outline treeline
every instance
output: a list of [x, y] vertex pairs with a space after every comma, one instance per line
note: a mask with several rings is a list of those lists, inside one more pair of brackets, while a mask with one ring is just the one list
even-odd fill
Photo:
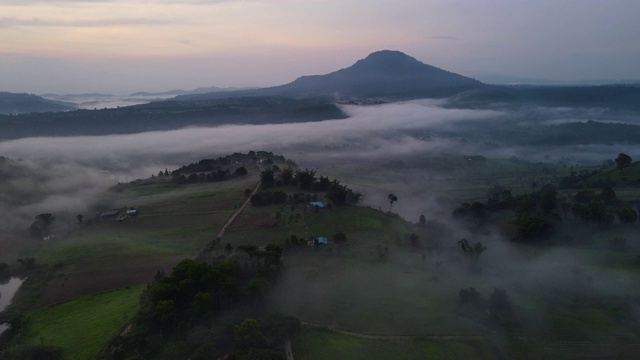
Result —
[[141, 309], [126, 332], [113, 340], [112, 344], [102, 353], [100, 359], [215, 359], [219, 358], [238, 359], [284, 359], [284, 342], [300, 328], [300, 322], [296, 318], [275, 314], [267, 314], [262, 300], [279, 272], [283, 248], [270, 244], [262, 250], [256, 248], [252, 261], [241, 264], [238, 260], [228, 259], [210, 264], [189, 259], [181, 261], [168, 276], [158, 272], [141, 299]]
[[255, 163], [259, 161], [263, 161], [272, 164], [274, 160], [285, 162], [287, 160], [281, 155], [275, 155], [271, 152], [261, 151], [250, 151], [246, 154], [238, 153], [237, 152], [223, 157], [219, 157], [215, 159], [204, 159], [194, 163], [180, 167], [172, 172], [173, 173], [187, 174], [191, 173], [210, 172], [232, 165]]
[[256, 206], [276, 204], [283, 204], [288, 202], [293, 204], [302, 202], [317, 201], [322, 198], [318, 193], [322, 193], [326, 199], [337, 205], [352, 204], [358, 203], [362, 197], [362, 194], [343, 185], [336, 179], [332, 180], [324, 176], [316, 177], [316, 171], [308, 169], [298, 170], [288, 167], [281, 169], [276, 165], [263, 169], [260, 175], [262, 188], [267, 189], [288, 186], [294, 186], [303, 191], [313, 191], [313, 194], [303, 194], [297, 193], [292, 195], [288, 195], [282, 191], [262, 191], [253, 195], [251, 199], [252, 205]]
[[0, 138], [7, 139], [36, 136], [56, 136], [126, 134], [179, 129], [188, 126], [217, 126], [225, 124], [266, 124], [296, 122], [317, 121], [347, 117], [332, 101], [320, 98], [299, 99], [277, 96], [249, 96], [230, 99], [167, 100], [138, 105], [106, 109], [82, 110], [25, 114], [14, 116], [0, 114]]
[[247, 154], [237, 153], [213, 159], [205, 159], [181, 167], [172, 171], [166, 169], [146, 179], [139, 179], [131, 182], [132, 185], [146, 185], [161, 182], [169, 182], [177, 184], [188, 184], [223, 181], [228, 180], [244, 176], [248, 174], [247, 166], [259, 164], [266, 164], [271, 165], [276, 161], [284, 162], [296, 166], [293, 162], [285, 159], [283, 155], [278, 155], [265, 151], [249, 151]]
[[509, 190], [498, 185], [488, 192], [486, 202], [463, 203], [453, 211], [453, 218], [465, 221], [476, 229], [482, 228], [492, 214], [496, 214], [507, 212], [512, 214], [509, 220], [510, 226], [501, 226], [514, 241], [531, 242], [543, 241], [553, 236], [569, 216], [582, 221], [586, 224], [592, 224], [602, 226], [611, 226], [617, 217], [621, 224], [629, 226], [635, 224], [638, 220], [638, 212], [628, 204], [618, 198], [614, 190], [609, 187], [603, 187], [600, 192], [589, 190], [582, 190], [572, 195], [558, 196], [557, 188], [551, 184], [546, 184], [539, 190], [525, 195], [513, 196]]

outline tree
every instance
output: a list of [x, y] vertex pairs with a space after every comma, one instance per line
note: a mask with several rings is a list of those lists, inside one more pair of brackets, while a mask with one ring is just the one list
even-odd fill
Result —
[[621, 223], [629, 225], [633, 225], [638, 219], [638, 215], [635, 210], [634, 210], [630, 207], [627, 206], [618, 210], [617, 214], [619, 218]]
[[543, 211], [543, 212], [547, 214], [551, 214], [554, 209], [556, 208], [557, 204], [556, 198], [557, 192], [555, 188], [552, 184], [547, 184], [543, 186], [541, 192], [540, 207]]
[[234, 176], [243, 176], [248, 174], [248, 173], [247, 169], [243, 166], [242, 167], [238, 167], [234, 172]]
[[81, 225], [83, 224], [83, 215], [79, 214], [77, 216], [78, 223]]
[[249, 256], [249, 260], [252, 260], [254, 255], [257, 255], [259, 251], [258, 247], [254, 245], [242, 245], [238, 246], [238, 249], [243, 251]]
[[617, 197], [615, 192], [611, 187], [607, 186], [603, 187], [600, 196], [602, 200], [603, 200], [605, 204], [616, 204], [617, 202]]
[[263, 254], [265, 267], [269, 268], [273, 266], [273, 267], [277, 267], [281, 265], [281, 257], [283, 252], [283, 248], [277, 245], [271, 243], [266, 246]]
[[390, 210], [388, 211], [392, 211], [391, 210], [393, 203], [397, 201], [398, 199], [398, 198], [395, 194], [391, 193], [388, 195], [388, 199], [390, 203]]
[[255, 319], [245, 319], [241, 324], [234, 326], [234, 330], [236, 337], [236, 343], [239, 349], [244, 350], [248, 350], [251, 348], [260, 347], [266, 340], [264, 336], [259, 329], [259, 322]]
[[55, 224], [55, 216], [49, 213], [44, 214], [40, 214], [36, 216], [34, 222], [30, 226], [30, 233], [32, 237], [37, 238], [44, 238], [50, 235], [54, 224]]
[[418, 247], [420, 244], [419, 240], [419, 236], [415, 233], [411, 233], [409, 236], [409, 239], [412, 247]]
[[347, 242], [347, 236], [344, 232], [340, 231], [333, 234], [333, 239], [335, 243], [339, 244], [343, 244]]
[[620, 153], [616, 159], [615, 158], [615, 162], [616, 164], [618, 169], [622, 169], [629, 166], [632, 162], [632, 158], [628, 155], [624, 153]]
[[471, 288], [465, 289], [461, 289], [459, 292], [459, 297], [460, 301], [464, 304], [472, 303], [473, 304], [479, 305], [481, 301], [481, 297], [479, 293], [472, 287]]
[[511, 191], [501, 186], [497, 185], [489, 191], [488, 191], [487, 195], [488, 201], [486, 202], [490, 205], [498, 204], [499, 203], [510, 200], [512, 197]]
[[483, 251], [484, 252], [487, 248], [483, 246], [481, 242], [476, 243], [473, 247], [471, 247], [466, 239], [462, 239], [458, 241], [458, 243], [465, 254], [466, 255], [470, 258], [474, 260], [477, 260]]
[[262, 171], [260, 175], [261, 181], [261, 185], [265, 188], [270, 188], [274, 186], [275, 184], [275, 177], [274, 170], [271, 168], [267, 168]]
[[280, 175], [282, 182], [285, 185], [289, 185], [292, 183], [294, 174], [293, 169], [289, 166], [282, 170], [281, 174]]
[[295, 176], [294, 180], [302, 190], [311, 190], [316, 179], [315, 174], [316, 174], [315, 170], [306, 169], [304, 170], [297, 170]]
[[346, 186], [340, 184], [338, 180], [334, 180], [330, 185], [327, 192], [326, 197], [336, 205], [340, 205], [344, 204], [347, 200], [348, 190]]
[[426, 219], [424, 215], [422, 214], [421, 213], [419, 220], [419, 225], [421, 226], [425, 226], [426, 224]]

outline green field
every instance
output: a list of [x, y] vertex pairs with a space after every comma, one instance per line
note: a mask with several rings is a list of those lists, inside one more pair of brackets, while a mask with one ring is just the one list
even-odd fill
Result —
[[296, 359], [307, 360], [360, 359], [396, 359], [400, 360], [425, 359], [493, 359], [494, 355], [488, 342], [480, 338], [470, 337], [434, 337], [430, 338], [418, 337], [371, 337], [353, 334], [348, 334], [332, 331], [324, 328], [309, 326], [304, 326], [301, 332], [293, 341], [292, 348]]
[[[229, 228], [219, 243], [214, 241], [218, 230], [246, 198], [245, 190], [255, 187], [258, 175], [222, 182], [178, 185], [163, 183], [122, 187], [101, 200], [104, 209], [138, 208], [139, 216], [122, 221], [91, 219], [91, 223], [69, 225], [66, 235], [38, 246], [39, 273], [27, 281], [40, 281], [38, 310], [29, 314], [28, 343], [60, 346], [75, 354], [79, 350], [90, 359], [123, 326], [137, 304], [132, 301], [158, 270], [167, 272], [183, 258], [194, 258], [207, 246], [209, 260], [231, 257], [250, 267], [253, 260], [240, 247], [247, 244], [263, 247], [272, 242], [285, 247], [283, 270], [268, 299], [270, 309], [300, 318], [309, 324], [294, 341], [294, 354], [297, 359], [365, 359], [386, 358], [409, 359], [493, 359], [496, 352], [517, 358], [544, 358], [556, 352], [563, 359], [583, 347], [582, 355], [599, 354], [597, 346], [617, 354], [634, 355], [638, 326], [621, 319], [634, 313], [640, 269], [633, 259], [640, 247], [635, 241], [635, 227], [622, 227], [619, 223], [607, 228], [590, 225], [566, 214], [561, 221], [565, 229], [556, 235], [566, 243], [526, 245], [512, 242], [491, 226], [479, 231], [461, 222], [452, 222], [451, 211], [462, 200], [486, 201], [486, 192], [497, 184], [512, 189], [514, 195], [526, 193], [569, 174], [569, 168], [534, 165], [516, 161], [492, 160], [468, 163], [465, 158], [429, 160], [412, 159], [399, 164], [344, 165], [330, 170], [353, 189], [365, 193], [364, 206], [335, 206], [318, 210], [305, 204], [255, 207], [249, 205]], [[493, 321], [487, 304], [494, 288], [506, 289], [515, 317]], [[112, 317], [119, 310], [119, 322], [103, 334], [82, 332], [90, 340], [82, 341], [70, 332]], [[483, 305], [474, 310], [460, 307], [459, 290], [473, 287], [481, 294]], [[456, 241], [464, 237], [471, 243], [481, 242], [488, 248], [475, 263], [465, 256]], [[445, 229], [421, 227], [392, 213], [390, 209], [415, 222], [420, 214], [441, 221]], [[322, 236], [331, 239], [328, 246], [291, 245], [291, 235], [307, 240]], [[614, 237], [628, 238], [627, 252], [611, 251], [610, 240]], [[634, 187], [616, 189], [620, 198], [635, 200], [639, 195]], [[333, 234], [343, 232], [348, 236], [346, 246], [333, 243]], [[292, 186], [273, 188], [291, 194], [302, 191]], [[392, 191], [400, 198], [392, 206], [385, 197]], [[410, 234], [419, 235], [419, 246], [411, 246]], [[123, 306], [112, 306], [109, 295], [116, 299]], [[512, 215], [497, 214], [508, 222]], [[67, 332], [57, 330], [57, 326], [68, 326]], [[424, 183], [414, 181], [415, 176], [422, 176]], [[574, 190], [565, 190], [560, 195], [570, 195]]]
[[27, 315], [24, 320], [26, 328], [23, 335], [24, 342], [36, 345], [47, 345], [63, 348], [64, 359], [74, 360], [93, 359], [106, 345], [111, 339], [124, 329], [131, 318], [135, 315], [139, 308], [139, 298], [144, 288], [143, 286], [136, 286], [82, 297], [35, 311]]
[[53, 269], [40, 297], [39, 304], [48, 305], [95, 292], [148, 283], [157, 271], [169, 272], [181, 259], [195, 257], [205, 245], [215, 238], [217, 232], [246, 197], [244, 190], [255, 186], [255, 176], [230, 181], [177, 186], [169, 184], [156, 184], [127, 187], [117, 192], [108, 193], [108, 209], [137, 208], [140, 215], [121, 221], [110, 219], [94, 219], [86, 216], [83, 224], [73, 224], [64, 237], [42, 244], [37, 255], [38, 262]]

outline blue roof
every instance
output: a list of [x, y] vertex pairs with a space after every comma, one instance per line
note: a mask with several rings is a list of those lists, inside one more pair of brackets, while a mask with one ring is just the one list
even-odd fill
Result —
[[325, 207], [325, 203], [321, 202], [310, 202], [309, 204], [313, 206], [324, 207]]
[[328, 243], [328, 239], [325, 237], [319, 237], [315, 239], [317, 240], [319, 244], [323, 244], [327, 245]]

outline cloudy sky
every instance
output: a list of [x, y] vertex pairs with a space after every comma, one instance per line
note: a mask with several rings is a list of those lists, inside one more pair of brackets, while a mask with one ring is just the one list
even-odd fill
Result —
[[628, 0], [253, 0], [0, 0], [0, 91], [42, 93], [71, 93], [94, 92], [125, 94], [136, 91], [161, 91], [179, 88], [188, 89], [203, 86], [269, 86], [289, 82], [302, 75], [322, 74], [346, 67], [374, 51], [385, 49], [400, 50], [426, 63], [465, 75], [482, 79], [494, 75], [571, 81], [589, 79], [640, 79], [640, 21], [640, 1]]

